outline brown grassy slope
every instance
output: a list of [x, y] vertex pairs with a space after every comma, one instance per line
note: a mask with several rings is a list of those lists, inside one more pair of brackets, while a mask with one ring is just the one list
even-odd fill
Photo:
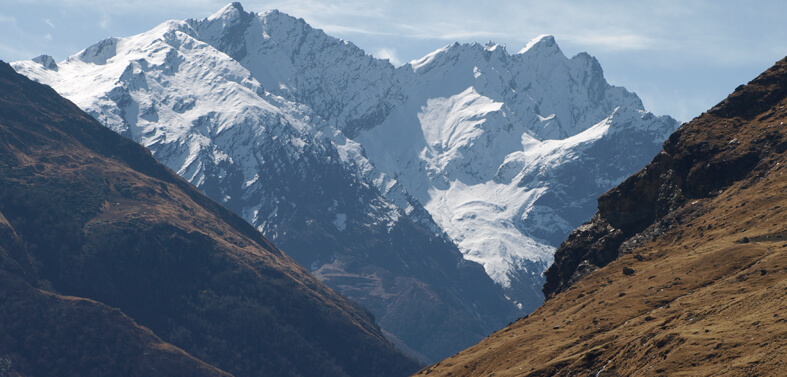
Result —
[[[410, 373], [418, 366], [393, 348], [366, 311], [327, 288], [260, 235], [252, 226], [212, 201], [153, 159], [147, 150], [105, 128], [49, 88], [32, 82], [0, 63], [0, 209], [20, 243], [8, 253], [26, 271], [29, 283], [52, 293], [85, 298], [114, 307], [167, 342], [176, 345], [198, 359], [236, 375], [319, 376], [395, 376]], [[72, 328], [89, 328], [94, 321], [77, 315], [70, 317]], [[52, 375], [52, 370], [40, 370], [33, 374]], [[4, 301], [0, 306], [14, 306], [14, 301]]]
[[685, 125], [665, 143], [665, 150], [647, 167], [599, 199], [599, 211], [592, 221], [576, 230], [559, 249], [545, 285], [546, 303], [531, 315], [498, 332], [472, 347], [419, 373], [442, 376], [551, 376], [555, 375], [642, 376], [787, 376], [787, 167], [787, 125], [787, 61], [783, 60], [702, 116]]
[[195, 358], [180, 349], [162, 341], [149, 330], [138, 325], [120, 311], [91, 300], [53, 294], [36, 289], [12, 274], [0, 273], [0, 298], [4, 303], [0, 308], [0, 318], [3, 324], [0, 328], [0, 364], [9, 363], [12, 371], [21, 375], [102, 376], [231, 376]]
[[[25, 248], [4, 216], [0, 212], [0, 303], [0, 376], [49, 375], [67, 376], [71, 375], [84, 376], [230, 376], [223, 372], [162, 341], [149, 330], [138, 325], [120, 311], [91, 300], [53, 294], [35, 288], [30, 284], [38, 282], [17, 260], [22, 259], [22, 263], [29, 262], [28, 256], [22, 253]], [[13, 258], [8, 250], [16, 251]]]

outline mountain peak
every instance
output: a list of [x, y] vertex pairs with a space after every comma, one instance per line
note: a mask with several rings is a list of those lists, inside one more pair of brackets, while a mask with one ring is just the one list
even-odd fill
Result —
[[556, 53], [560, 53], [561, 51], [555, 40], [554, 36], [546, 34], [544, 34], [532, 39], [528, 43], [523, 49], [519, 51], [519, 54], [531, 53], [538, 52], [546, 52], [552, 54]]
[[212, 45], [221, 51], [226, 53], [234, 59], [240, 61], [247, 55], [245, 39], [245, 34], [254, 17], [254, 13], [245, 12], [241, 4], [237, 2], [234, 2], [225, 6], [217, 12], [201, 21], [193, 20], [189, 20], [190, 24], [200, 35], [202, 40]]
[[750, 119], [766, 111], [784, 98], [787, 90], [787, 57], [775, 63], [776, 64], [753, 80], [747, 85], [741, 85], [725, 99], [708, 111], [710, 114], [724, 118], [742, 117], [748, 119]]
[[491, 41], [488, 41], [484, 46], [484, 50], [487, 51], [494, 51], [498, 50], [502, 51], [506, 51], [506, 45], [504, 44], [498, 44]]
[[234, 2], [224, 6], [218, 11], [212, 15], [206, 18], [208, 21], [221, 20], [219, 19], [228, 20], [232, 20], [237, 19], [241, 17], [246, 14], [240, 2]]
[[[783, 296], [773, 295], [773, 287], [784, 288], [787, 277], [785, 266], [787, 223], [787, 181], [783, 177], [787, 146], [787, 60], [783, 60], [747, 85], [740, 87], [717, 107], [681, 126], [668, 140], [649, 165], [598, 198], [598, 210], [592, 220], [576, 229], [555, 253], [555, 263], [545, 272], [547, 301], [539, 309], [468, 350], [421, 371], [421, 376], [466, 376], [507, 373], [528, 376], [559, 375], [644, 375], [655, 371], [664, 375], [784, 375], [782, 361], [787, 359], [787, 350], [779, 339], [783, 330]], [[618, 139], [617, 143], [638, 143], [643, 139]], [[629, 108], [630, 116], [650, 116]], [[567, 170], [572, 178], [582, 171]], [[556, 362], [555, 355], [567, 355]]]
[[57, 71], [58, 67], [56, 63], [53, 58], [49, 55], [41, 55], [31, 60], [37, 63], [41, 64], [44, 68], [48, 70]]
[[274, 16], [282, 16], [293, 17], [289, 15], [280, 11], [277, 9], [272, 9], [263, 13], [263, 17]]
[[77, 58], [85, 62], [100, 65], [106, 64], [108, 59], [110, 59], [116, 55], [118, 38], [107, 38], [89, 47], [77, 54]]
[[476, 42], [470, 43], [463, 43], [455, 42], [436, 50], [420, 59], [411, 61], [409, 64], [414, 71], [420, 71], [425, 72], [432, 67], [436, 64], [450, 63], [455, 61], [460, 57], [467, 58], [473, 56], [473, 57], [497, 55], [499, 56], [508, 55], [504, 44], [497, 44], [490, 41], [484, 44]]
[[[493, 329], [495, 322], [542, 303], [538, 290], [554, 246], [595, 209], [595, 199], [627, 172], [634, 172], [647, 162], [641, 155], [657, 151], [661, 142], [633, 147], [633, 143], [617, 143], [615, 137], [637, 134], [625, 121], [640, 122], [639, 118], [617, 114], [612, 125], [623, 131], [608, 134], [606, 124], [567, 142], [540, 142], [577, 135], [609, 117], [614, 108], [639, 103], [633, 94], [608, 86], [600, 70], [588, 69], [582, 55], [575, 65], [561, 53], [552, 36], [541, 36], [530, 42], [525, 55], [510, 55], [501, 43], [453, 43], [399, 69], [276, 9], [254, 14], [232, 3], [208, 19], [186, 21], [196, 42], [174, 51], [175, 60], [150, 48], [149, 69], [139, 76], [138, 52], [122, 47], [124, 59], [115, 70], [77, 65], [75, 69], [101, 69], [108, 82], [96, 101], [87, 101], [82, 79], [63, 63], [55, 86], [79, 98], [86, 107], [117, 130], [140, 130], [131, 136], [152, 148], [163, 161], [247, 219], [330, 284], [363, 300], [379, 318], [398, 318], [386, 328], [412, 350], [434, 360], [454, 353], [463, 341]], [[389, 297], [400, 297], [397, 291], [348, 285], [344, 274], [364, 274], [373, 269], [414, 282], [413, 287], [436, 287], [439, 304], [429, 303], [430, 314], [412, 313], [420, 293], [406, 305], [390, 305]], [[378, 257], [365, 259], [369, 249], [350, 237], [363, 227], [365, 240], [382, 237], [378, 254], [406, 262], [400, 266]], [[453, 276], [474, 287], [455, 299], [439, 276]], [[499, 289], [478, 264], [467, 262], [477, 273], [456, 270], [462, 250], [471, 262], [484, 262], [499, 281]], [[329, 245], [290, 224], [304, 224], [336, 239]], [[132, 86], [117, 77], [126, 68], [149, 85]], [[54, 82], [55, 75], [25, 61], [26, 71]], [[422, 269], [426, 265], [414, 250], [429, 250], [424, 258], [451, 262]], [[457, 312], [445, 327], [431, 327], [444, 321], [440, 313]], [[139, 38], [122, 46], [149, 44], [148, 39]], [[550, 170], [526, 168], [547, 161]], [[574, 172], [585, 172], [579, 185]], [[500, 169], [504, 182], [491, 175]], [[622, 168], [607, 173], [606, 165]], [[130, 104], [141, 111], [125, 111]], [[466, 206], [469, 196], [479, 199]], [[448, 203], [442, 208], [428, 203]]]
[[[113, 132], [44, 85], [38, 84], [14, 73], [7, 64], [0, 62], [0, 135], [0, 192], [0, 333], [0, 349], [14, 349], [13, 356], [0, 356], [0, 375], [4, 376], [11, 358], [15, 368], [9, 375], [57, 375], [59, 371], [100, 370], [108, 375], [191, 376], [222, 377], [231, 375], [209, 365], [220, 365], [236, 376], [305, 375], [336, 376], [405, 376], [415, 371], [419, 365], [396, 350], [365, 310], [329, 289], [264, 238], [254, 227], [210, 199], [155, 160], [149, 150]], [[36, 329], [55, 327], [65, 331], [38, 337]], [[67, 335], [92, 328], [76, 343]], [[215, 316], [233, 319], [219, 324], [209, 318]], [[21, 346], [7, 333], [16, 334], [26, 342]], [[42, 263], [33, 270], [25, 267], [33, 260]], [[16, 173], [27, 165], [42, 169]], [[41, 254], [57, 246], [59, 255]], [[68, 298], [50, 291], [69, 292]], [[173, 336], [172, 327], [185, 334]], [[164, 343], [157, 333], [173, 343]], [[72, 197], [91, 199], [74, 201]], [[45, 226], [27, 226], [28, 222]], [[63, 243], [59, 239], [78, 240]]]
[[302, 18], [296, 17], [276, 9], [273, 9], [259, 14], [266, 24], [279, 25], [279, 27], [291, 28], [294, 27], [302, 28], [306, 30], [315, 30]]

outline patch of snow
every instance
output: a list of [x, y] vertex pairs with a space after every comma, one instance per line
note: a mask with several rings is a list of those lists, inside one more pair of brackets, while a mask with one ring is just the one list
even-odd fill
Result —
[[343, 231], [346, 229], [346, 225], [347, 215], [344, 213], [337, 213], [335, 219], [333, 223], [339, 231]]

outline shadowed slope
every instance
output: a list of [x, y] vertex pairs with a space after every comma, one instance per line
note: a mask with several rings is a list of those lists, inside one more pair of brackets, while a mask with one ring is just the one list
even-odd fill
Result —
[[[153, 159], [147, 150], [107, 129], [47, 87], [33, 83], [4, 64], [0, 67], [0, 208], [23, 250], [10, 250], [28, 283], [50, 292], [91, 299], [116, 308], [152, 332], [204, 362], [238, 375], [327, 376], [404, 375], [417, 365], [393, 349], [365, 310], [334, 293], [279, 251], [246, 222], [218, 205]], [[73, 328], [89, 327], [95, 321], [75, 314]], [[78, 347], [70, 352], [87, 357]], [[3, 301], [4, 308], [15, 302]], [[115, 325], [113, 319], [101, 319]]]

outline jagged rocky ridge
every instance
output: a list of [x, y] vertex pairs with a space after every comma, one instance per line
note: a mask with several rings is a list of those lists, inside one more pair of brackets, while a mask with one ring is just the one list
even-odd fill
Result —
[[[334, 144], [314, 126], [302, 105], [293, 104], [264, 91], [242, 66], [222, 53], [186, 33], [194, 33], [188, 22], [170, 22], [148, 33], [129, 39], [107, 39], [59, 65], [59, 72], [78, 86], [64, 92], [108, 127], [147, 146], [163, 162], [229, 208], [243, 216], [326, 283], [372, 310], [383, 329], [410, 352], [427, 360], [441, 358], [475, 342], [517, 316], [516, 311], [478, 265], [464, 261], [453, 244], [416, 223], [345, 167]], [[109, 78], [97, 85], [92, 79], [99, 75]], [[109, 53], [118, 61], [105, 62]], [[195, 76], [202, 79], [194, 85]]]
[[182, 375], [303, 376], [402, 376], [417, 370], [418, 364], [395, 349], [366, 310], [325, 286], [238, 216], [220, 206], [156, 160], [145, 148], [107, 129], [50, 88], [31, 81], [0, 62], [0, 281], [0, 362], [10, 361], [22, 375], [88, 375], [103, 376]]
[[[758, 172], [756, 168], [773, 155], [783, 153], [787, 147], [783, 132], [785, 128], [783, 122], [757, 135], [757, 139], [744, 144], [733, 134], [747, 132], [741, 124], [761, 115], [765, 120], [773, 114], [772, 108], [787, 96], [787, 75], [785, 61], [781, 61], [746, 86], [740, 86], [727, 98], [691, 124], [672, 134], [664, 144], [663, 149], [649, 165], [598, 199], [598, 211], [592, 220], [573, 232], [555, 253], [555, 262], [546, 272], [547, 279], [543, 289], [547, 299], [565, 290], [591, 272], [608, 264], [646, 241], [686, 222], [697, 215], [685, 207], [692, 201], [716, 197], [732, 184]], [[733, 124], [721, 126], [716, 125], [727, 119], [735, 120]]]
[[542, 307], [473, 347], [418, 373], [433, 376], [519, 375], [524, 376], [581, 375], [610, 376], [695, 375], [732, 376], [783, 376], [787, 371], [783, 361], [787, 355], [787, 334], [784, 313], [787, 308], [787, 168], [787, 57], [744, 86], [740, 86], [728, 98], [674, 132], [650, 164], [601, 197], [594, 219], [575, 230], [557, 251], [543, 290], [548, 299]]
[[[382, 328], [412, 352], [432, 361], [452, 354], [541, 303], [542, 273], [551, 261], [553, 248], [574, 228], [592, 215], [597, 196], [645, 164], [678, 123], [646, 112], [636, 95], [607, 84], [597, 60], [584, 53], [566, 59], [551, 36], [539, 36], [517, 54], [509, 54], [502, 45], [453, 44], [398, 69], [279, 11], [251, 14], [235, 2], [204, 20], [170, 21], [134, 37], [107, 39], [58, 64], [48, 57], [13, 64], [16, 70], [55, 88], [110, 128], [149, 147], [158, 159], [245, 219], [330, 286], [372, 310]], [[497, 287], [474, 262], [480, 262]]]

